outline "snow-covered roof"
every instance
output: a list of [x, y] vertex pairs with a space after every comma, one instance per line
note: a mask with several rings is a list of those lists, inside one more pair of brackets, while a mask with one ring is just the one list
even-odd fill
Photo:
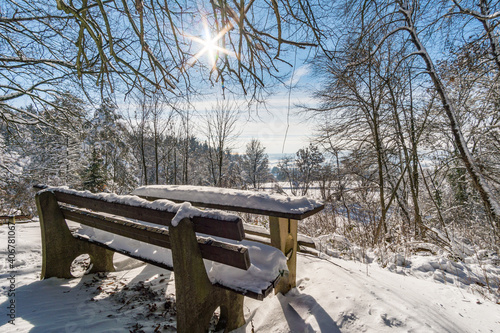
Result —
[[201, 186], [181, 185], [151, 185], [139, 187], [131, 193], [144, 198], [153, 199], [166, 199], [178, 202], [188, 201], [197, 206], [253, 213], [272, 216], [296, 219], [302, 219], [315, 213], [323, 208], [323, 204], [315, 200], [305, 197], [292, 197], [261, 192]]

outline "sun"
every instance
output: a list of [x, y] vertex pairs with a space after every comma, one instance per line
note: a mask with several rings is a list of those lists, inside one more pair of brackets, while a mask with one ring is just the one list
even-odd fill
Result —
[[205, 49], [204, 53], [205, 52], [212, 67], [213, 68], [215, 67], [218, 56], [218, 45], [217, 45], [219, 41], [215, 39], [211, 36], [210, 30], [206, 21], [205, 19], [204, 21], [204, 40], [202, 44], [204, 45], [203, 49], [201, 50]]
[[224, 35], [234, 28], [233, 23], [228, 23], [224, 28], [219, 31], [215, 37], [212, 37], [211, 31], [209, 27], [207, 19], [203, 16], [203, 38], [187, 35], [187, 37], [203, 46], [201, 50], [196, 53], [188, 62], [189, 67], [193, 66], [202, 56], [206, 54], [212, 71], [216, 68], [218, 58], [220, 53], [223, 53], [229, 55], [234, 56], [233, 52], [219, 46], [219, 42]]

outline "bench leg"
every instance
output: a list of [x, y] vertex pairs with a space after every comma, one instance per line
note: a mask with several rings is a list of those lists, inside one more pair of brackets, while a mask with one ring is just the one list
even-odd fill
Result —
[[177, 331], [189, 333], [206, 332], [209, 327], [210, 321], [215, 310], [220, 307], [221, 313], [217, 329], [227, 332], [245, 324], [243, 312], [243, 296], [228, 290], [212, 285], [207, 276], [200, 250], [198, 245], [192, 223], [189, 219], [183, 219], [178, 226], [169, 228], [175, 278], [177, 317]]
[[271, 245], [276, 248], [280, 249], [285, 255], [289, 256], [287, 263], [289, 273], [288, 276], [283, 276], [275, 287], [275, 293], [282, 292], [280, 293], [285, 294], [292, 288], [296, 287], [296, 273], [297, 251], [298, 248], [297, 239], [298, 220], [274, 217], [269, 217], [270, 223], [270, 229]]
[[59, 208], [54, 193], [48, 192], [37, 193], [36, 198], [35, 196], [40, 222], [42, 241], [42, 268], [41, 279], [53, 277], [66, 278], [72, 278], [70, 270], [71, 265], [74, 259], [80, 255], [85, 254], [89, 254], [92, 266], [90, 273], [106, 271], [114, 271], [113, 262], [113, 256], [114, 252], [73, 237], [66, 223], [63, 215]]

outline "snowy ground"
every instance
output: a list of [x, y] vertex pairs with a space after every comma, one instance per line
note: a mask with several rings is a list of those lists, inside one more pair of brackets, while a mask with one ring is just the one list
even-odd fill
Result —
[[[382, 269], [378, 263], [367, 264], [330, 257], [319, 258], [305, 255], [298, 255], [298, 287], [286, 295], [271, 296], [262, 302], [246, 298], [244, 303], [248, 324], [235, 332], [393, 332], [500, 332], [500, 307], [494, 297], [483, 297], [478, 288], [472, 288], [479, 283], [470, 277], [468, 284], [464, 282], [464, 271], [471, 272], [476, 268], [466, 263], [453, 265], [433, 256], [411, 257], [413, 269], [399, 265], [396, 257], [395, 264]], [[69, 280], [51, 278], [39, 282], [41, 257], [40, 233], [38, 223], [16, 224], [16, 251], [15, 296], [9, 297], [11, 271], [6, 260], [8, 232], [6, 225], [0, 226], [0, 250], [3, 260], [0, 264], [0, 332], [175, 332], [175, 318], [174, 277], [171, 272], [122, 257], [116, 258], [117, 272], [91, 275]], [[489, 280], [499, 279], [500, 273], [496, 264], [489, 263], [486, 267], [489, 273]], [[11, 299], [15, 299], [15, 325], [9, 324], [8, 307]]]

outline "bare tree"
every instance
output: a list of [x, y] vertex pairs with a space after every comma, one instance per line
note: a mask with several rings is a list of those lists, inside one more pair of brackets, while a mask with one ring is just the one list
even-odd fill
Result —
[[300, 181], [300, 174], [297, 167], [296, 167], [294, 158], [291, 156], [285, 156], [280, 159], [277, 166], [279, 171], [279, 179], [282, 179], [288, 181], [292, 195], [298, 195], [299, 191], [302, 187]]
[[19, 106], [21, 100], [27, 103], [31, 102], [40, 112], [59, 107], [54, 102], [58, 90], [67, 90], [69, 82], [78, 82], [77, 73], [77, 67], [74, 61], [75, 56], [68, 52], [68, 47], [75, 38], [74, 25], [70, 16], [58, 11], [55, 5], [50, 5], [45, 1], [36, 0], [32, 1], [23, 0], [19, 1], [6, 0], [2, 2], [0, 9], [0, 119], [6, 122], [31, 124], [40, 123], [51, 126], [51, 122], [39, 116], [39, 113], [29, 113]]
[[134, 150], [134, 155], [141, 171], [141, 184], [147, 185], [150, 183], [149, 179], [150, 179], [149, 175], [150, 165], [148, 158], [150, 147], [148, 140], [151, 134], [150, 125], [150, 113], [145, 96], [142, 96], [142, 98], [138, 98], [138, 104], [133, 109], [133, 114], [129, 113], [126, 118], [128, 122], [128, 129], [131, 134], [131, 140]]
[[471, 42], [475, 44], [482, 44], [485, 39], [488, 42], [491, 56], [489, 60], [493, 62], [497, 68], [497, 70], [500, 70], [500, 46], [498, 33], [495, 32], [495, 28], [499, 25], [500, 19], [499, 2], [485, 0], [473, 1], [464, 1], [452, 0], [452, 2], [457, 8], [453, 8], [458, 12], [452, 11], [453, 14], [458, 13], [475, 19], [482, 25], [484, 32], [480, 37]]
[[227, 155], [233, 147], [232, 146], [237, 135], [236, 122], [240, 112], [236, 103], [227, 101], [219, 101], [211, 111], [206, 112], [204, 132], [207, 140], [208, 148], [208, 168], [212, 180], [212, 184], [216, 186], [223, 186], [223, 172]]
[[243, 164], [242, 168], [245, 173], [246, 181], [255, 189], [259, 189], [261, 184], [266, 181], [270, 178], [268, 157], [265, 152], [265, 148], [260, 141], [256, 139], [252, 139], [246, 146], [246, 152], [243, 158], [242, 164]]
[[[374, 0], [372, 1], [354, 1], [338, 2], [343, 9], [344, 23], [349, 26], [356, 22], [353, 28], [346, 31], [332, 52], [327, 52], [327, 56], [332, 59], [344, 50], [347, 45], [354, 45], [358, 56], [349, 62], [348, 67], [364, 66], [378, 56], [385, 54], [388, 50], [393, 49], [393, 44], [401, 45], [400, 50], [402, 57], [394, 65], [399, 66], [414, 58], [416, 60], [414, 66], [421, 69], [427, 76], [442, 105], [442, 112], [448, 122], [448, 127], [460, 157], [474, 186], [480, 195], [487, 215], [491, 221], [497, 234], [500, 233], [500, 205], [494, 194], [494, 190], [481, 171], [476, 160], [472, 154], [463, 132], [463, 125], [459, 120], [460, 108], [451, 97], [448, 85], [443, 79], [435, 65], [435, 53], [430, 53], [425, 46], [434, 33], [445, 30], [446, 26], [450, 27], [448, 38], [455, 32], [464, 32], [469, 28], [471, 32], [474, 27], [465, 25], [460, 22], [450, 22], [450, 2], [444, 2], [409, 0], [396, 0], [382, 3]], [[482, 21], [497, 19], [497, 14], [481, 14]], [[489, 9], [485, 12], [496, 12], [491, 7], [493, 3], [489, 2]], [[494, 39], [490, 44], [494, 53]], [[486, 27], [486, 31], [494, 32]], [[367, 49], [366, 45], [374, 45]], [[453, 7], [460, 3], [456, 1]], [[340, 36], [336, 30], [336, 36]]]
[[402, 15], [405, 25], [400, 28], [405, 31], [410, 35], [411, 41], [417, 50], [416, 54], [421, 57], [425, 64], [427, 72], [431, 78], [435, 88], [441, 100], [444, 111], [449, 121], [450, 128], [453, 135], [454, 141], [463, 162], [475, 187], [478, 191], [481, 197], [487, 213], [495, 227], [496, 232], [500, 235], [500, 204], [496, 198], [490, 184], [486, 181], [469, 149], [463, 134], [461, 126], [458, 119], [456, 106], [453, 102], [449, 95], [447, 87], [436, 70], [433, 60], [420, 38], [415, 23], [415, 12], [416, 7], [408, 1], [396, 1], [399, 8], [399, 13]]
[[[387, 94], [387, 86], [386, 75], [390, 75], [391, 62], [386, 60], [381, 56], [372, 59], [358, 66], [346, 66], [351, 61], [355, 61], [361, 54], [370, 52], [362, 48], [358, 49], [348, 46], [343, 58], [333, 59], [324, 58], [320, 71], [328, 74], [325, 88], [315, 95], [323, 102], [319, 107], [307, 109], [317, 115], [327, 113], [328, 115], [321, 117], [320, 132], [334, 140], [334, 146], [342, 145], [346, 149], [353, 149], [366, 152], [367, 156], [372, 156], [376, 168], [380, 214], [380, 221], [376, 229], [376, 239], [383, 228], [384, 234], [388, 231], [386, 222], [389, 205], [387, 191], [389, 180], [386, 168], [389, 137], [393, 132], [390, 127], [390, 114], [386, 105]], [[370, 47], [370, 43], [366, 42], [364, 47]]]

